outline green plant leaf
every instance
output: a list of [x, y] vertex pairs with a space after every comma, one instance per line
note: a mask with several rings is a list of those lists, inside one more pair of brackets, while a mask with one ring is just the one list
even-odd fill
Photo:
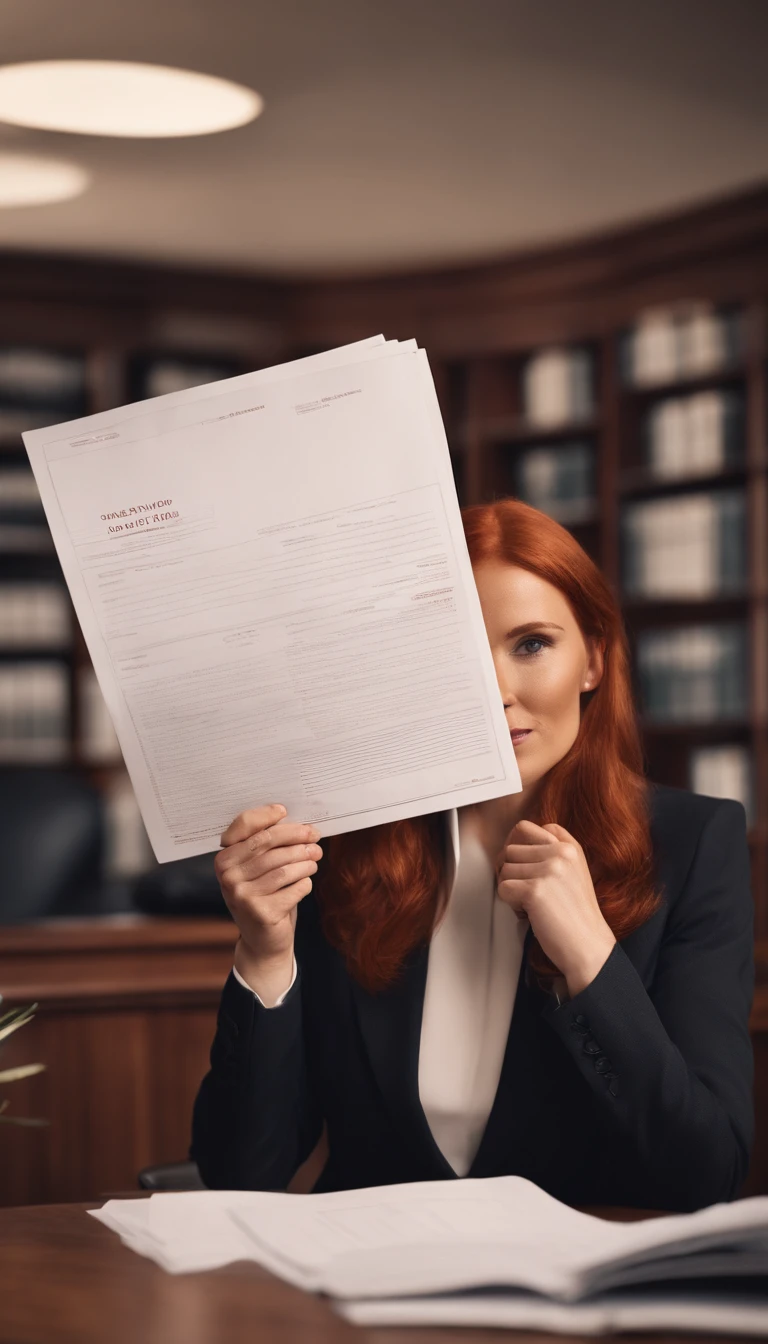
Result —
[[19, 1117], [0, 1115], [0, 1124], [13, 1124], [28, 1127], [40, 1127], [49, 1126], [51, 1122], [47, 1119], [27, 1117]]
[[11, 1034], [20, 1027], [26, 1024], [31, 1019], [31, 1015], [26, 1017], [21, 1017], [5, 1026], [0, 1029], [0, 1041]]
[[37, 1063], [25, 1066], [20, 1066], [3, 1071], [0, 1071], [0, 1083], [7, 1083], [19, 1080], [26, 1077], [32, 1076], [46, 1069], [46, 1065], [41, 1063]]
[[31, 1005], [13, 1008], [9, 1010], [0, 1017], [0, 1025], [9, 1019], [17, 1016], [22, 1018], [32, 1013], [40, 1005], [36, 1002]]

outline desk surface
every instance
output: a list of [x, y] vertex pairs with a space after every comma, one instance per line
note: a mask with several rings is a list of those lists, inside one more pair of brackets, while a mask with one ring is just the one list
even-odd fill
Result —
[[[0, 1344], [151, 1344], [252, 1344], [255, 1338], [259, 1344], [327, 1344], [352, 1340], [360, 1344], [490, 1344], [565, 1344], [580, 1344], [581, 1337], [499, 1330], [384, 1328], [355, 1327], [335, 1314], [322, 1298], [297, 1290], [250, 1262], [202, 1273], [171, 1276], [146, 1258], [124, 1247], [115, 1233], [85, 1213], [104, 1201], [88, 1203], [15, 1207], [0, 1209]], [[717, 1344], [715, 1336], [653, 1334], [653, 1343]], [[584, 1211], [623, 1221], [646, 1217], [654, 1211], [591, 1208]], [[599, 1336], [601, 1340], [627, 1341], [623, 1336]]]

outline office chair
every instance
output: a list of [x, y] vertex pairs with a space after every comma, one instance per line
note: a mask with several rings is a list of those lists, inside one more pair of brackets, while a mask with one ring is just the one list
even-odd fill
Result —
[[26, 765], [0, 765], [0, 924], [18, 924], [49, 916], [95, 913], [99, 908], [106, 840], [106, 822], [104, 806], [99, 790], [74, 769]]
[[186, 1191], [207, 1189], [200, 1176], [196, 1163], [190, 1160], [149, 1166], [138, 1172], [138, 1188], [154, 1191]]
[[[138, 1173], [139, 1188], [157, 1191], [204, 1190], [208, 1188], [202, 1181], [196, 1164], [192, 1160], [147, 1167]], [[314, 1149], [296, 1171], [286, 1188], [289, 1193], [311, 1193], [329, 1157], [327, 1122], [324, 1122], [321, 1135]]]

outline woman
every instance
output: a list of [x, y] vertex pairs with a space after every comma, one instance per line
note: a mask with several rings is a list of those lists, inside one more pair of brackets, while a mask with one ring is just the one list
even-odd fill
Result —
[[329, 1158], [314, 1191], [435, 1179], [520, 1174], [568, 1204], [623, 1205], [687, 1211], [737, 1197], [747, 1173], [753, 1138], [753, 1057], [748, 1025], [753, 993], [753, 912], [744, 807], [646, 782], [631, 689], [628, 649], [619, 609], [603, 576], [568, 531], [542, 513], [512, 498], [462, 510], [468, 550], [524, 788], [503, 798], [330, 837], [319, 847], [315, 828], [279, 822], [285, 811], [272, 804], [241, 813], [223, 833], [215, 864], [223, 895], [241, 933], [222, 999], [208, 1073], [195, 1100], [191, 1153], [208, 1187], [283, 1190], [327, 1126]]

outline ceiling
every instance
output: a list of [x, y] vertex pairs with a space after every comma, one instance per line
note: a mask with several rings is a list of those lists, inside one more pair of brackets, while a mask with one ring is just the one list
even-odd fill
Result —
[[182, 140], [132, 141], [0, 127], [0, 148], [67, 156], [89, 167], [95, 179], [87, 193], [71, 202], [0, 210], [0, 247], [162, 261], [291, 276], [373, 273], [495, 258], [642, 220], [768, 182], [768, 1], [757, 0], [299, 0], [4, 0], [0, 9], [0, 54], [4, 62], [70, 57], [146, 61], [213, 73], [253, 87], [266, 99], [263, 115], [245, 128]]

